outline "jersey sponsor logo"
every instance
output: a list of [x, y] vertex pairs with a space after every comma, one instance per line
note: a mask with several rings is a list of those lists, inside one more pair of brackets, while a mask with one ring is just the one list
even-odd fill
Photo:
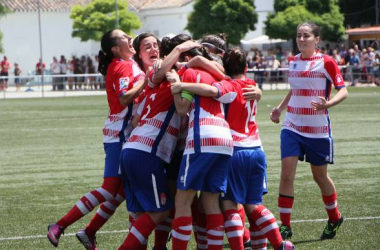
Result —
[[297, 68], [297, 64], [295, 63], [294, 63], [292, 68], [295, 69]]
[[129, 77], [123, 77], [125, 78], [120, 78], [119, 81], [120, 90], [125, 89], [123, 88], [128, 88], [129, 84]]

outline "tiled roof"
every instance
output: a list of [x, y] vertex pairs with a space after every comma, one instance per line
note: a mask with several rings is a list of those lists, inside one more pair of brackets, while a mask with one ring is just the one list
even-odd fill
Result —
[[[128, 1], [128, 7], [133, 10], [138, 11], [144, 9], [160, 8], [173, 7], [180, 7], [186, 5], [194, 0], [117, 0], [120, 1]], [[93, 0], [39, 0], [40, 2], [41, 10], [50, 12], [53, 11], [70, 11], [73, 6], [78, 4], [81, 5], [86, 5]], [[11, 10], [16, 12], [29, 11], [33, 12], [38, 10], [38, 0], [1, 0], [2, 4]]]
[[[78, 4], [82, 5], [86, 5], [88, 3], [92, 1], [90, 0], [39, 0], [41, 9], [43, 11], [70, 11], [70, 10], [73, 6]], [[36, 0], [1, 0], [2, 4], [11, 10], [16, 12], [20, 12], [24, 11], [31, 12], [38, 11], [38, 1]]]
[[373, 26], [371, 27], [355, 28], [351, 29], [347, 29], [346, 32], [346, 33], [350, 35], [361, 34], [367, 34], [380, 33], [380, 26]]
[[144, 9], [167, 8], [168, 7], [181, 7], [189, 3], [193, 2], [193, 0], [129, 0], [129, 7], [133, 9], [138, 11]]

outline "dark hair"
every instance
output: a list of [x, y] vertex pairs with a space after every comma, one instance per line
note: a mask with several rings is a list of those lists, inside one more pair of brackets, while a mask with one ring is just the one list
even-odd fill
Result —
[[297, 30], [298, 33], [298, 29], [302, 26], [309, 26], [311, 28], [312, 32], [313, 33], [315, 37], [320, 37], [321, 40], [322, 38], [321, 28], [318, 25], [313, 22], [310, 21], [306, 21], [298, 25], [296, 30]]
[[192, 39], [191, 36], [190, 36], [186, 34], [181, 34], [177, 35], [172, 38], [166, 37], [162, 38], [161, 44], [161, 48], [162, 56], [165, 56], [169, 54], [176, 46], [185, 42]]
[[139, 57], [141, 41], [148, 37], [153, 37], [155, 38], [157, 42], [159, 47], [160, 47], [160, 43], [161, 43], [159, 39], [154, 35], [150, 33], [142, 33], [136, 37], [133, 41], [133, 46], [136, 52], [136, 53], [134, 56], [134, 61], [136, 61], [140, 68], [141, 69], [143, 70], [143, 63], [140, 57]]
[[231, 76], [240, 74], [244, 74], [247, 64], [246, 57], [247, 57], [246, 53], [242, 51], [237, 47], [235, 47], [227, 49], [223, 57], [223, 64], [227, 75]]
[[108, 66], [112, 61], [115, 56], [114, 55], [111, 49], [115, 46], [117, 45], [117, 37], [113, 37], [112, 34], [115, 29], [113, 29], [103, 34], [101, 41], [101, 49], [98, 54], [99, 58], [98, 72], [99, 72], [104, 76], [106, 76]]
[[226, 38], [227, 38], [226, 34], [222, 33], [218, 34], [210, 35], [206, 35], [202, 38], [201, 43], [204, 46], [213, 49], [217, 50], [220, 54], [226, 51], [227, 47]]

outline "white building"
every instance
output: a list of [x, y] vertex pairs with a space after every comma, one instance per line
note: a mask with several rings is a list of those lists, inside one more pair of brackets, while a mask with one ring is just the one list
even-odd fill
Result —
[[[39, 26], [37, 0], [2, 0], [2, 4], [10, 9], [14, 12], [0, 19], [0, 29], [3, 34], [3, 41], [4, 53], [8, 58], [12, 65], [11, 72], [13, 72], [13, 62], [19, 63], [24, 75], [29, 71], [33, 71], [40, 56]], [[73, 21], [69, 17], [72, 6], [76, 4], [84, 5], [92, 0], [39, 0], [41, 8], [40, 16], [41, 20], [42, 46], [42, 56], [48, 70], [54, 56], [59, 57], [63, 55], [67, 58], [71, 58], [71, 56], [91, 55], [92, 56], [98, 53], [100, 47], [99, 42], [90, 41], [86, 42], [81, 42], [79, 38], [71, 38]], [[187, 24], [187, 16], [193, 10], [194, 0], [129, 0], [129, 9], [137, 14], [142, 24], [141, 28], [134, 32], [137, 34], [143, 32], [149, 32], [161, 37], [170, 34], [189, 33], [185, 28]], [[273, 9], [273, 0], [255, 0], [255, 4], [258, 15], [258, 22], [256, 25], [256, 30], [248, 33], [243, 39], [248, 40], [264, 34], [264, 22], [267, 16]], [[0, 60], [4, 56], [0, 53]]]

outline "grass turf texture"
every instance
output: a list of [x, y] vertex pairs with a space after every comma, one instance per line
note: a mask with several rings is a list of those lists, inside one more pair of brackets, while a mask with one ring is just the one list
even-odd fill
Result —
[[[101, 130], [108, 111], [105, 96], [92, 97], [0, 100], [0, 249], [54, 249], [46, 238], [46, 226], [61, 218], [77, 201], [81, 196], [99, 186], [102, 181], [104, 156]], [[319, 237], [325, 225], [325, 221], [317, 220], [327, 218], [318, 188], [312, 178], [309, 165], [301, 162], [298, 167], [295, 183], [296, 196], [292, 219], [294, 235], [292, 239], [298, 249], [377, 249], [379, 245], [378, 229], [380, 225], [380, 153], [380, 88], [349, 88], [349, 99], [330, 110], [335, 144], [335, 164], [329, 167], [329, 172], [337, 187], [339, 206], [346, 219], [334, 240], [318, 241]], [[279, 134], [281, 126], [271, 123], [268, 116], [272, 108], [286, 95], [286, 91], [264, 91], [259, 107], [257, 119], [268, 162], [268, 171], [269, 193], [265, 198], [265, 203], [278, 219], [277, 201], [280, 166]], [[124, 202], [115, 214], [101, 230], [97, 236], [99, 249], [117, 249], [125, 238], [128, 218]], [[60, 240], [59, 249], [83, 249], [74, 234], [88, 223], [93, 213], [67, 228], [66, 233]], [[151, 250], [153, 240], [151, 236], [149, 246]], [[192, 241], [188, 249], [195, 248]], [[225, 249], [230, 248], [225, 240]], [[369, 220], [363, 217], [377, 217]]]

